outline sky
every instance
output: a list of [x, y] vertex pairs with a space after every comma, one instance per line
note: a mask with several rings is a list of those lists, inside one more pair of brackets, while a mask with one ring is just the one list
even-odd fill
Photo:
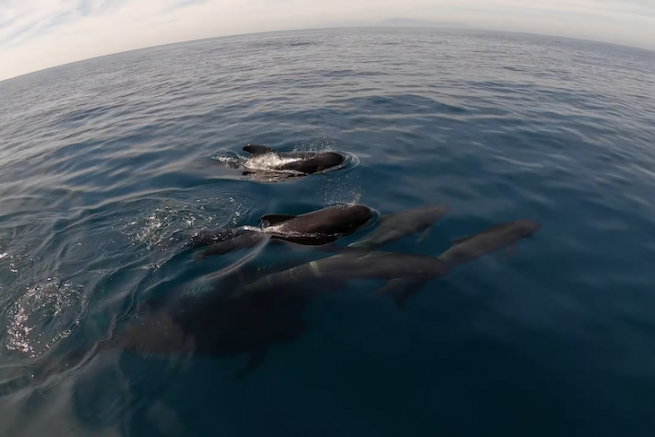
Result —
[[655, 0], [331, 0], [327, 1], [307, 0], [0, 0], [0, 80], [59, 65], [104, 55], [170, 43], [237, 34], [282, 30], [317, 28], [372, 23], [391, 18], [404, 18], [464, 23], [475, 28], [524, 32], [564, 36], [610, 42], [655, 49]]

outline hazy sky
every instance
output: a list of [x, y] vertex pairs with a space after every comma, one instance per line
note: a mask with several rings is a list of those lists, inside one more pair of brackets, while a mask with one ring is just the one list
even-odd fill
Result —
[[234, 34], [276, 30], [323, 27], [398, 17], [442, 21], [457, 21], [481, 28], [552, 34], [620, 43], [655, 49], [655, 0], [330, 0], [326, 1], [308, 0], [0, 0], [0, 80], [53, 66], [112, 53], [174, 42]]

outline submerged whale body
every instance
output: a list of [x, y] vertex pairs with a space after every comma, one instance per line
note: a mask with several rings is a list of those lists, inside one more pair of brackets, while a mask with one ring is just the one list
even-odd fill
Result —
[[540, 224], [532, 220], [524, 219], [498, 224], [479, 233], [459, 238], [452, 241], [452, 247], [437, 258], [448, 264], [449, 268], [478, 259], [483, 256], [500, 250], [506, 248], [508, 258], [512, 256], [517, 249], [517, 242], [534, 234], [541, 228]]
[[[377, 293], [391, 296], [395, 301], [398, 308], [402, 309], [410, 297], [420, 291], [426, 283], [433, 279], [444, 276], [454, 267], [507, 247], [510, 257], [516, 249], [517, 242], [532, 235], [541, 228], [540, 224], [531, 220], [517, 220], [512, 222], [502, 223], [474, 235], [453, 240], [453, 247], [437, 258], [391, 252], [380, 252], [365, 248], [351, 247], [345, 248], [339, 254], [300, 265], [284, 271], [267, 275], [245, 286], [244, 291], [260, 291], [270, 288], [284, 288], [301, 282], [315, 284], [325, 281], [343, 281], [363, 279], [385, 279], [389, 281], [387, 286]], [[441, 207], [434, 207], [424, 211], [420, 210], [401, 216], [394, 225], [378, 235], [379, 239], [372, 240], [378, 245], [392, 238], [394, 239], [411, 232], [416, 227], [411, 226], [387, 237], [388, 231], [403, 223], [404, 219], [418, 213], [426, 218], [424, 226], [430, 224], [446, 211]]]
[[422, 231], [422, 236], [418, 239], [420, 241], [426, 238], [435, 222], [442, 218], [448, 211], [448, 207], [441, 205], [429, 205], [421, 207], [403, 211], [394, 214], [382, 216], [378, 222], [379, 226], [367, 236], [349, 245], [351, 247], [366, 249], [374, 249], [405, 237]]
[[342, 165], [346, 159], [345, 155], [335, 152], [280, 152], [270, 147], [261, 145], [248, 145], [243, 147], [243, 150], [251, 154], [251, 159], [268, 156], [275, 159], [261, 160], [258, 162], [264, 171], [271, 171], [294, 172], [300, 175], [307, 175], [322, 172], [336, 168]]
[[[268, 349], [273, 346], [290, 343], [300, 338], [308, 329], [303, 313], [313, 296], [325, 287], [327, 284], [318, 284], [308, 292], [292, 285], [285, 287], [262, 289], [260, 293], [242, 293], [218, 287], [202, 295], [183, 297], [164, 302], [123, 325], [107, 339], [96, 342], [90, 351], [92, 355], [102, 352], [130, 352], [153, 358], [207, 356], [217, 358], [247, 356], [246, 364], [235, 374], [237, 378], [245, 377], [263, 364]], [[61, 361], [71, 366], [90, 359], [88, 350], [76, 349], [67, 354]]]
[[300, 284], [309, 284], [338, 283], [350, 280], [385, 279], [389, 281], [386, 287], [378, 291], [379, 294], [390, 295], [395, 301], [398, 308], [403, 308], [408, 298], [422, 289], [425, 284], [433, 279], [446, 275], [449, 270], [448, 264], [436, 258], [392, 252], [382, 252], [351, 248], [345, 248], [339, 254], [306, 263], [287, 270], [270, 274], [246, 285], [243, 289], [244, 293], [259, 293], [269, 289], [282, 289], [291, 288]]

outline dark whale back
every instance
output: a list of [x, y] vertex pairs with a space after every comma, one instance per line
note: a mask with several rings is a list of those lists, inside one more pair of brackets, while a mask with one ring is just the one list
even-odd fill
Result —
[[262, 216], [259, 222], [266, 221], [271, 224], [264, 231], [270, 233], [275, 238], [281, 238], [302, 244], [326, 244], [354, 232], [373, 218], [373, 209], [363, 205], [354, 205], [345, 208], [341, 207], [331, 207], [298, 216], [279, 215], [273, 214]]
[[316, 154], [312, 158], [312, 154], [305, 157], [293, 162], [287, 163], [279, 167], [281, 170], [292, 170], [310, 174], [324, 171], [341, 165], [345, 160], [344, 156], [335, 152], [325, 152]]
[[336, 152], [280, 152], [270, 147], [261, 145], [249, 145], [243, 147], [243, 150], [254, 156], [258, 156], [268, 154], [274, 154], [280, 157], [294, 159], [294, 161], [285, 163], [271, 168], [271, 170], [276, 170], [295, 171], [307, 174], [311, 174], [328, 170], [339, 166], [345, 162], [345, 156]]

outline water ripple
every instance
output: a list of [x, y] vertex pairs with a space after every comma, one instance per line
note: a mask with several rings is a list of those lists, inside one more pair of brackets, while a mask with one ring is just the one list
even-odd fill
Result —
[[[140, 50], [60, 67], [0, 83], [0, 346], [0, 434], [36, 431], [59, 417], [61, 429], [129, 435], [159, 435], [158, 415], [176, 416], [170, 423], [194, 435], [333, 434], [420, 435], [654, 435], [651, 417], [655, 401], [655, 355], [647, 349], [653, 341], [655, 193], [655, 55], [648, 51], [567, 39], [458, 30], [369, 28], [244, 35]], [[386, 300], [372, 298], [379, 284], [359, 283], [326, 297], [307, 310], [308, 333], [295, 343], [269, 350], [265, 365], [249, 381], [233, 382], [229, 376], [242, 359], [198, 359], [180, 381], [166, 373], [168, 361], [125, 354], [119, 361], [103, 351], [77, 367], [67, 361], [116, 331], [144, 299], [189, 289], [207, 291], [206, 277], [252, 255], [249, 251], [197, 263], [181, 249], [190, 236], [202, 228], [253, 225], [266, 213], [298, 214], [342, 203], [365, 203], [382, 215], [427, 204], [447, 204], [451, 211], [420, 244], [411, 238], [391, 244], [388, 249], [437, 257], [455, 239], [504, 221], [532, 217], [544, 227], [511, 258], [487, 256], [432, 284], [401, 314]], [[349, 157], [342, 169], [274, 184], [242, 175], [244, 144], [264, 144], [282, 150], [341, 151]], [[256, 270], [307, 251], [261, 250], [251, 267]], [[48, 371], [33, 379], [35, 361]]]

